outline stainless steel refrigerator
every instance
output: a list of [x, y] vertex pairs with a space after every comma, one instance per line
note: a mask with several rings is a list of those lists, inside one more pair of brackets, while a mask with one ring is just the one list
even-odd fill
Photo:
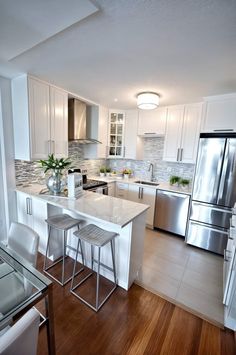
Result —
[[236, 133], [227, 134], [225, 133], [217, 134], [213, 133], [211, 134], [201, 134], [200, 137], [194, 181], [189, 223], [186, 240], [190, 244], [223, 255], [227, 240], [227, 230], [230, 226], [230, 218], [232, 214], [231, 209], [236, 201]]

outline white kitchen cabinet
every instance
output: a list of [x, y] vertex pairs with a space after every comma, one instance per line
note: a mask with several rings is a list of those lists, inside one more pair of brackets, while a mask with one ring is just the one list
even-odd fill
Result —
[[13, 115], [14, 133], [15, 155], [15, 159], [27, 160], [42, 159], [47, 158], [48, 154], [54, 153], [58, 157], [63, 157], [68, 155], [68, 97], [66, 92], [60, 89], [53, 87], [46, 83], [26, 75], [23, 75], [12, 80], [12, 95]]
[[125, 121], [125, 111], [114, 110], [110, 110], [109, 113], [109, 122], [108, 143], [108, 157], [111, 158], [123, 158], [124, 156], [124, 143]]
[[138, 110], [138, 135], [146, 137], [161, 136], [165, 135], [166, 125], [167, 113], [167, 109], [166, 107], [164, 108], [159, 108], [152, 110]]
[[107, 148], [108, 148], [107, 144], [108, 136], [108, 120], [109, 112], [107, 108], [100, 105], [98, 106], [95, 105], [91, 106], [87, 106], [87, 135], [92, 138], [101, 142], [97, 144], [88, 144], [83, 146], [84, 152], [84, 158], [89, 159], [106, 159], [108, 154]]
[[133, 159], [138, 160], [143, 158], [143, 139], [141, 138], [137, 135], [138, 125], [138, 110], [126, 110], [125, 112], [126, 116], [125, 123], [125, 128], [124, 149], [124, 158], [127, 159]]
[[201, 123], [201, 118], [202, 104], [195, 104], [173, 106], [168, 108], [166, 130], [166, 134], [165, 138], [163, 160], [175, 162], [188, 163], [195, 163], [199, 136]]
[[116, 182], [116, 192], [115, 196], [122, 199], [128, 199], [128, 183], [118, 182]]
[[203, 107], [203, 123], [201, 131], [204, 132], [232, 131], [236, 131], [236, 94], [230, 94], [226, 95], [221, 95], [217, 96], [207, 97], [205, 99]]
[[35, 198], [22, 192], [17, 191], [17, 210], [18, 222], [22, 223], [28, 226], [38, 233], [40, 237], [39, 244], [39, 251], [44, 255], [46, 251], [47, 235], [48, 231], [47, 230], [47, 225], [45, 221], [47, 218], [47, 203], [41, 200]]
[[135, 202], [142, 203], [150, 206], [151, 207], [147, 210], [146, 221], [146, 225], [152, 228], [153, 228], [154, 218], [155, 203], [156, 193], [156, 189], [144, 186], [141, 186], [133, 184], [129, 184], [128, 196], [128, 200]]
[[68, 94], [64, 91], [55, 87], [50, 86], [50, 135], [51, 145], [50, 152], [55, 154], [57, 158], [63, 158], [68, 156]]
[[116, 183], [114, 182], [110, 182], [107, 184], [108, 190], [108, 195], [114, 197], [115, 197], [116, 193]]

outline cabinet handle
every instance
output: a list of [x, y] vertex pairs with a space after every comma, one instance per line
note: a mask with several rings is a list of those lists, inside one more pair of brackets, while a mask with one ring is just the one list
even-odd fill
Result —
[[233, 129], [215, 129], [212, 131], [217, 132], [232, 132], [235, 130]]
[[139, 187], [138, 197], [140, 200], [141, 192], [141, 188]]
[[29, 198], [29, 214], [32, 215], [32, 198]]
[[143, 188], [141, 188], [141, 199], [143, 199]]
[[224, 261], [228, 262], [229, 261], [226, 257], [226, 250], [224, 248]]
[[108, 155], [109, 151], [109, 147], [107, 146], [106, 146], [106, 157], [108, 157], [109, 153]]
[[183, 148], [181, 148], [180, 151], [180, 161], [182, 161], [183, 152]]
[[180, 151], [179, 147], [177, 151], [177, 156], [176, 160], [179, 161], [179, 149]]
[[126, 151], [126, 147], [124, 145], [123, 150], [123, 157], [125, 158]]
[[26, 199], [26, 212], [29, 216], [31, 214], [30, 211], [30, 200], [31, 200], [28, 196]]
[[48, 140], [48, 154], [51, 154], [51, 142], [52, 141]]
[[53, 149], [52, 150], [53, 154], [55, 154], [55, 141], [54, 140], [50, 141], [52, 142]]

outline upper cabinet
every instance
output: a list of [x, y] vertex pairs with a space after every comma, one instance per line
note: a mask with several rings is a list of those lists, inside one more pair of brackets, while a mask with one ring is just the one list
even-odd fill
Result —
[[113, 158], [123, 158], [124, 156], [124, 145], [125, 123], [125, 111], [114, 110], [110, 110], [109, 113], [109, 121], [108, 142], [108, 157]]
[[12, 80], [12, 95], [13, 113], [14, 133], [15, 155], [16, 159], [28, 160], [41, 159], [47, 158], [48, 154], [54, 153], [58, 158], [68, 156], [68, 96], [66, 92], [41, 81], [24, 75]]
[[167, 116], [166, 133], [165, 138], [163, 160], [175, 162], [188, 163], [195, 163], [196, 158], [198, 141], [199, 137], [201, 122], [201, 118], [202, 104], [200, 103], [198, 104], [194, 104], [173, 106], [168, 108]]
[[138, 125], [138, 110], [127, 110], [125, 111], [126, 115], [125, 128], [124, 149], [124, 158], [127, 159], [136, 159], [134, 160], [142, 159], [143, 155], [143, 139], [138, 136], [137, 137]]
[[203, 123], [201, 131], [203, 132], [236, 131], [236, 94], [230, 94], [226, 95], [222, 95], [209, 97], [206, 97], [203, 107]]
[[156, 136], [160, 136], [165, 135], [166, 124], [167, 112], [167, 108], [156, 108], [158, 109], [150, 110], [138, 110], [138, 135], [143, 136], [149, 137]]

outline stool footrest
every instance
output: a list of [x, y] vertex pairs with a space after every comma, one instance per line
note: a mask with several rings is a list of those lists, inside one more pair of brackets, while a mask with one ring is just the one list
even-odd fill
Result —
[[[110, 271], [113, 272], [113, 268], [110, 267], [101, 262], [100, 263], [100, 267], [101, 265], [104, 269], [105, 268]], [[95, 259], [93, 259], [93, 263], [94, 261], [97, 265], [98, 263], [99, 262]]]

